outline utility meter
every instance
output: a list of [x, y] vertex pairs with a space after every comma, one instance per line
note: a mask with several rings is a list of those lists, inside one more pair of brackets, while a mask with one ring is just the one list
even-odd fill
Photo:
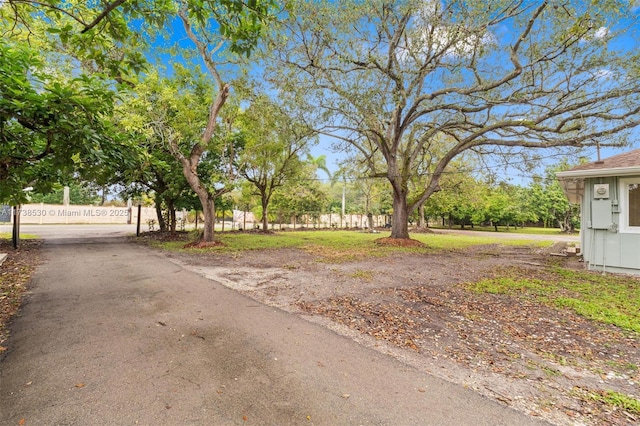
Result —
[[594, 196], [592, 196], [596, 199], [608, 199], [609, 197], [609, 184], [595, 184], [594, 187]]

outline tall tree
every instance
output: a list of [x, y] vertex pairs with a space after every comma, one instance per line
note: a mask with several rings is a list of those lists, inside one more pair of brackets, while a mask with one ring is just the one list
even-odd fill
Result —
[[308, 153], [308, 147], [313, 141], [314, 132], [305, 126], [292, 120], [288, 114], [280, 107], [263, 95], [254, 98], [248, 108], [238, 118], [237, 125], [245, 141], [241, 162], [240, 174], [251, 183], [260, 198], [262, 217], [262, 228], [265, 233], [268, 229], [269, 204], [274, 191], [301, 172], [302, 166], [301, 155]]
[[441, 184], [442, 190], [430, 197], [425, 204], [426, 212], [430, 215], [434, 216], [448, 219], [448, 224], [450, 228], [455, 220], [463, 227], [467, 224], [473, 225], [482, 221], [484, 219], [478, 217], [478, 212], [482, 207], [484, 200], [484, 196], [488, 192], [489, 188], [479, 180], [472, 176], [463, 169], [444, 175], [441, 180]]
[[[371, 167], [371, 176], [389, 179], [393, 192], [392, 238], [408, 238], [407, 214], [440, 189], [440, 181], [452, 160], [468, 150], [482, 154], [527, 155], [535, 148], [581, 147], [597, 143], [623, 145], [631, 130], [640, 124], [640, 81], [637, 65], [640, 55], [629, 30], [639, 21], [628, 1], [571, 2], [491, 0], [484, 2], [466, 0], [440, 1], [409, 0], [339, 1], [299, 2], [291, 20], [272, 37], [277, 59], [269, 77], [283, 90], [298, 93], [307, 111], [317, 110], [318, 129], [359, 150], [367, 159], [380, 154], [384, 159], [384, 170]], [[409, 183], [416, 172], [416, 163], [439, 135], [446, 135], [449, 143], [442, 154], [433, 154], [433, 169], [424, 188], [409, 201]]]
[[277, 212], [280, 221], [292, 218], [297, 221], [305, 215], [307, 219], [310, 217], [317, 219], [320, 213], [325, 211], [329, 203], [328, 195], [316, 177], [316, 166], [309, 164], [305, 164], [296, 179], [288, 180], [285, 185], [279, 187], [274, 191], [271, 210]]
[[[216, 89], [207, 107], [208, 117], [198, 137], [181, 141], [170, 135], [166, 140], [172, 153], [182, 166], [183, 173], [192, 190], [196, 193], [202, 205], [204, 220], [203, 242], [210, 242], [214, 240], [215, 223], [215, 198], [233, 189], [222, 182], [214, 182], [220, 186], [212, 190], [209, 177], [201, 175], [198, 171], [198, 167], [204, 155], [213, 155], [224, 156], [224, 152], [212, 152], [211, 143], [220, 127], [221, 113], [230, 95], [231, 86], [228, 77], [223, 74], [223, 70], [227, 69], [235, 63], [224, 56], [229, 53], [233, 55], [250, 55], [264, 29], [264, 25], [270, 18], [275, 2], [271, 0], [253, 0], [247, 4], [240, 0], [221, 1], [193, 0], [183, 0], [178, 2], [178, 15], [188, 39], [192, 42], [198, 56], [202, 61]], [[229, 144], [223, 144], [223, 149], [229, 149]]]
[[[187, 180], [183, 165], [175, 161], [175, 157], [186, 157], [193, 149], [194, 141], [200, 141], [202, 129], [206, 127], [209, 117], [207, 108], [214, 91], [205, 75], [192, 68], [175, 65], [173, 78], [163, 78], [157, 70], [150, 70], [143, 81], [136, 84], [136, 91], [129, 96], [118, 107], [119, 123], [138, 140], [137, 147], [141, 149], [139, 156], [139, 166], [125, 173], [124, 179], [147, 186], [156, 193], [156, 206], [158, 210], [163, 203], [169, 208], [185, 196], [185, 187], [193, 191], [193, 187]], [[237, 173], [238, 135], [219, 127], [215, 135], [203, 145], [208, 155], [201, 154], [192, 173], [202, 179], [199, 184], [200, 194], [195, 191], [201, 204], [204, 199], [214, 202], [215, 198], [227, 192], [231, 187], [228, 183]], [[212, 230], [216, 218], [205, 215], [205, 229]], [[213, 206], [207, 213], [216, 213]]]
[[[558, 227], [564, 232], [572, 232], [579, 221], [580, 205], [571, 205], [567, 199], [558, 180], [555, 175], [556, 172], [566, 170], [572, 167], [571, 163], [565, 160], [553, 165], [546, 167], [543, 176], [536, 176], [530, 186], [530, 191], [532, 195], [533, 208], [537, 215], [542, 221], [544, 227]], [[579, 161], [586, 162], [584, 158]]]

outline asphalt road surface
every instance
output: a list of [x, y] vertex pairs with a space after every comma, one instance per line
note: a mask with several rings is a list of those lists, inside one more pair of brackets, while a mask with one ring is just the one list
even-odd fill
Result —
[[69, 233], [41, 235], [45, 238], [44, 260], [34, 277], [28, 302], [12, 326], [12, 335], [0, 366], [0, 425], [515, 425], [544, 424], [462, 387], [437, 379], [295, 315], [268, 307], [172, 262], [170, 257], [129, 243], [116, 233], [104, 238]]

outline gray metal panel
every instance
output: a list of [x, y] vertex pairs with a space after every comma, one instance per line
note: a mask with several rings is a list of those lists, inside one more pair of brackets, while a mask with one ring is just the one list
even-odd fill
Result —
[[607, 199], [605, 200], [592, 200], [591, 205], [591, 228], [596, 229], [609, 229], [612, 223], [611, 201]]

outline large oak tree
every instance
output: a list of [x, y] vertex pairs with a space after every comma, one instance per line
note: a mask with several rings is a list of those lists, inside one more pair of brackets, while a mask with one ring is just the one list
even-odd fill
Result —
[[[579, 2], [476, 0], [332, 1], [300, 2], [290, 21], [273, 35], [273, 47], [278, 59], [268, 76], [284, 91], [295, 92], [307, 111], [314, 111], [317, 128], [370, 159], [370, 175], [388, 179], [393, 191], [392, 238], [409, 238], [407, 216], [440, 188], [440, 180], [451, 162], [463, 153], [525, 155], [538, 148], [553, 149], [601, 144], [623, 145], [630, 131], [640, 123], [640, 76], [638, 70], [640, 52], [635, 36], [629, 32], [639, 20], [627, 1]], [[432, 166], [419, 192], [411, 194], [409, 184], [426, 156]], [[384, 168], [378, 167], [374, 157], [382, 155]], [[436, 151], [431, 149], [433, 141], [438, 141]], [[448, 141], [444, 150], [441, 141]]]

